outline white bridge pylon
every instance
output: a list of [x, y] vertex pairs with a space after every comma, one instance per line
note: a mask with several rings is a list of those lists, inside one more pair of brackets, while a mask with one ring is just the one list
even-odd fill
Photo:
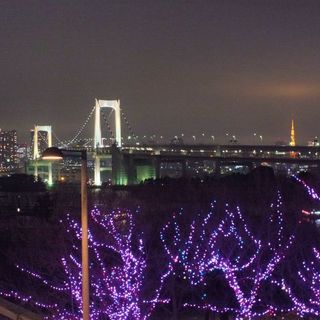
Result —
[[115, 114], [115, 142], [119, 148], [122, 144], [121, 131], [121, 119], [120, 104], [120, 100], [100, 100], [96, 99], [95, 112], [95, 121], [94, 142], [94, 146], [95, 148], [99, 148], [103, 147], [102, 137], [101, 130], [101, 121], [100, 117], [101, 113], [101, 108], [110, 108], [114, 110]]
[[34, 128], [33, 147], [33, 159], [35, 160], [40, 158], [39, 147], [39, 132], [46, 132], [47, 134], [47, 144], [48, 142], [47, 148], [52, 147], [52, 129], [50, 125], [44, 126], [35, 125]]
[[[41, 139], [41, 133], [39, 132], [46, 132], [47, 134], [47, 144], [46, 148], [52, 147], [52, 127], [49, 125], [44, 126], [36, 125], [34, 126], [33, 145], [33, 160], [35, 161], [34, 174], [37, 178], [38, 174], [38, 165], [37, 160], [41, 159], [41, 154], [39, 154], [45, 150], [41, 150], [39, 151], [39, 140]], [[52, 183], [52, 166], [51, 162], [47, 162], [48, 170], [48, 182], [50, 186]], [[39, 138], [40, 135], [40, 139]]]
[[[101, 129], [101, 108], [110, 108], [114, 110], [115, 115], [114, 120], [115, 118], [115, 143], [118, 147], [122, 147], [121, 124], [121, 120], [120, 101], [119, 99], [115, 100], [101, 100], [95, 99], [95, 118], [94, 141], [94, 148], [97, 149], [101, 148], [105, 145], [103, 145]], [[94, 171], [94, 182], [96, 186], [100, 186], [101, 184], [100, 157], [96, 154], [95, 160]]]

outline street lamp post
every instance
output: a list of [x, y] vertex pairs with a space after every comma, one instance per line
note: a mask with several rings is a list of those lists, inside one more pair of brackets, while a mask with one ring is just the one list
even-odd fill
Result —
[[259, 136], [261, 143], [262, 145], [263, 143], [263, 136], [261, 135]]
[[255, 136], [253, 137], [257, 137], [260, 139], [258, 140], [262, 146], [263, 142], [263, 136], [261, 135], [257, 135], [257, 133], [252, 134]]
[[52, 147], [45, 150], [42, 155], [42, 159], [47, 160], [60, 160], [67, 156], [72, 157], [81, 157], [81, 222], [82, 234], [81, 238], [82, 256], [82, 289], [83, 311], [83, 320], [89, 320], [89, 316], [90, 312], [89, 307], [90, 302], [89, 299], [89, 265], [88, 242], [88, 212], [87, 189], [87, 154], [86, 150], [75, 150], [59, 149], [55, 147]]

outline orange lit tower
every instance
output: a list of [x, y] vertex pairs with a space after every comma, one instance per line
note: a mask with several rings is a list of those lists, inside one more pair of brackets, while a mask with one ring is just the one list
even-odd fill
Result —
[[[294, 121], [292, 118], [291, 126], [290, 141], [290, 146], [296, 146], [295, 133]], [[296, 157], [296, 153], [295, 152], [291, 152], [290, 155], [293, 159], [294, 158]]]
[[290, 146], [296, 146], [295, 136], [295, 132], [294, 121], [293, 119], [291, 123], [291, 127], [290, 142]]

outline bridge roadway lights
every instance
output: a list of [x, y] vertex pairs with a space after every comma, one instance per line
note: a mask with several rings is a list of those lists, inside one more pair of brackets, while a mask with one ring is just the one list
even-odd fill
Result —
[[[92, 148], [87, 151], [101, 159], [102, 155], [109, 154], [112, 158], [112, 183], [115, 185], [125, 185], [138, 183], [137, 179], [137, 159], [144, 160], [146, 165], [149, 163], [150, 167], [154, 172], [153, 177], [160, 178], [160, 165], [162, 161], [167, 162], [180, 162], [185, 169], [184, 161], [194, 160], [199, 161], [209, 160], [215, 163], [215, 174], [219, 175], [221, 168], [229, 164], [238, 165], [246, 165], [250, 170], [262, 163], [267, 163], [271, 165], [279, 163], [288, 165], [293, 164], [311, 166], [320, 166], [320, 147], [307, 147], [271, 146], [265, 145], [261, 146], [253, 145], [189, 145], [178, 146], [166, 145], [138, 146], [124, 146], [120, 148], [115, 144], [108, 148]], [[290, 151], [300, 155], [294, 158], [290, 157]], [[141, 174], [143, 170], [141, 165], [138, 170]], [[131, 156], [132, 162], [128, 161]], [[187, 170], [181, 170], [185, 173]], [[95, 181], [101, 181], [96, 178]]]

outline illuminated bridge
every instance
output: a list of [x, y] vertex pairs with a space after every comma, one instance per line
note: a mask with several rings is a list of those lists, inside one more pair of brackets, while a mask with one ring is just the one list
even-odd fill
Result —
[[[239, 145], [234, 141], [229, 144], [222, 145], [214, 144], [214, 136], [210, 135], [212, 143], [208, 144], [184, 144], [182, 139], [174, 139], [171, 143], [165, 144], [158, 141], [138, 141], [121, 109], [119, 100], [96, 100], [95, 104], [86, 120], [74, 137], [66, 143], [58, 139], [56, 145], [66, 148], [86, 148], [88, 152], [89, 175], [91, 179], [91, 183], [98, 186], [107, 181], [117, 185], [137, 184], [146, 179], [155, 179], [165, 177], [201, 177], [225, 174], [236, 172], [245, 173], [257, 166], [264, 165], [272, 166], [278, 173], [291, 174], [303, 170], [310, 170], [319, 173], [320, 155], [320, 147], [295, 146]], [[29, 163], [29, 173], [39, 175], [50, 183], [53, 179], [75, 181], [79, 172], [79, 164], [66, 161], [60, 169], [40, 159], [40, 146], [41, 138], [40, 131], [46, 129], [47, 141], [47, 146], [53, 145], [51, 134], [51, 126], [36, 126], [35, 128], [33, 160]], [[87, 139], [88, 143], [79, 143], [79, 137], [93, 114], [95, 123], [93, 139]], [[103, 136], [101, 126], [101, 115], [111, 135], [109, 139]], [[129, 127], [129, 134], [126, 141], [122, 138], [122, 121]], [[114, 112], [114, 119], [113, 132], [108, 120]], [[103, 112], [108, 107], [112, 112], [108, 118]], [[194, 142], [200, 141], [194, 138]]]

